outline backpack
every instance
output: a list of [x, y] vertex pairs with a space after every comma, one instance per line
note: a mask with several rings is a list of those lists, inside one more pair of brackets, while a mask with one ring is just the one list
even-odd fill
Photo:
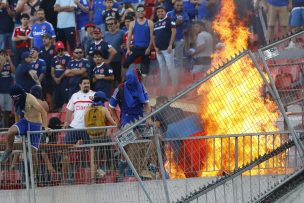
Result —
[[[106, 126], [106, 120], [105, 111], [102, 106], [89, 106], [85, 114], [84, 119], [85, 123], [85, 127], [97, 127]], [[87, 130], [87, 134], [90, 136], [101, 136], [105, 134], [106, 130], [107, 129], [94, 129], [90, 130]]]

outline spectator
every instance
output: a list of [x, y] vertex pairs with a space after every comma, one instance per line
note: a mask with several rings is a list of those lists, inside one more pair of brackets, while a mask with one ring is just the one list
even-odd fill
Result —
[[198, 11], [199, 6], [200, 8], [200, 4], [199, 0], [186, 0], [188, 1], [184, 1], [184, 11], [186, 11], [190, 19], [190, 20], [194, 20], [196, 17], [197, 19]]
[[36, 75], [38, 76], [40, 83], [41, 84], [45, 83], [44, 82], [46, 71], [46, 64], [44, 60], [39, 58], [39, 54], [40, 50], [34, 47], [34, 48], [31, 49], [32, 63], [32, 70], [34, 70]]
[[[127, 54], [126, 52], [127, 57], [126, 60], [123, 65], [124, 70], [122, 72], [123, 78], [125, 77], [124, 75], [126, 71], [132, 63], [134, 61], [139, 57], [143, 58], [142, 59], [142, 72], [143, 76], [147, 75], [149, 71], [149, 57], [150, 51], [152, 44], [153, 26], [154, 26], [152, 21], [145, 18], [145, 6], [143, 5], [138, 5], [136, 9], [136, 13], [137, 17], [136, 20], [131, 22], [129, 28], [127, 42], [126, 46], [127, 48]], [[131, 45], [132, 35], [133, 37], [133, 46], [131, 50]]]
[[10, 8], [8, 3], [0, 1], [0, 50], [5, 49], [6, 49], [6, 42], [9, 42], [10, 48], [13, 49], [12, 40], [12, 34], [14, 29], [13, 16], [13, 12]]
[[190, 49], [190, 53], [194, 60], [194, 66], [192, 71], [193, 73], [202, 72], [200, 71], [206, 72], [210, 66], [211, 64], [211, 56], [213, 53], [214, 41], [212, 35], [208, 32], [207, 31], [205, 23], [201, 21], [195, 21], [193, 24], [193, 30], [194, 34], [196, 37], [195, 48]]
[[[279, 22], [280, 27], [280, 31], [283, 32], [283, 36], [287, 34], [288, 30], [287, 25], [288, 27], [289, 15], [289, 10], [291, 9], [292, 3], [291, 5], [291, 0], [267, 0], [267, 3], [264, 5], [266, 6], [265, 10], [267, 14], [268, 24], [268, 41], [272, 41], [276, 39], [275, 33], [275, 29], [274, 29], [277, 22]], [[259, 3], [260, 0], [258, 0]], [[276, 36], [279, 37], [281, 36]]]
[[52, 43], [52, 37], [50, 34], [46, 33], [44, 33], [42, 37], [43, 39], [43, 46], [40, 50], [40, 58], [44, 60], [46, 63], [45, 79], [45, 83], [42, 83], [43, 95], [46, 96], [48, 92], [51, 96], [52, 93], [52, 90], [54, 85], [53, 80], [51, 74], [51, 65], [53, 57], [56, 56], [56, 52], [55, 47]]
[[[73, 94], [67, 106], [67, 111], [64, 126], [64, 128], [69, 128], [80, 129], [85, 127], [84, 121], [84, 117], [86, 108], [92, 104], [92, 100], [95, 94], [90, 88], [90, 79], [84, 76], [79, 82], [80, 91]], [[84, 144], [89, 144], [89, 137], [86, 131], [80, 131], [80, 130], [76, 132], [74, 131], [67, 132], [64, 138], [64, 144], [76, 144], [78, 140], [82, 140]], [[69, 158], [67, 154], [64, 154], [63, 161], [62, 172], [63, 170], [63, 180], [66, 181], [68, 177], [67, 176], [69, 173]], [[74, 115], [72, 120], [72, 114]]]
[[90, 65], [89, 61], [85, 58], [84, 57], [84, 52], [82, 48], [80, 47], [76, 47], [73, 53], [74, 59], [68, 62], [67, 67], [64, 73], [64, 76], [67, 77], [68, 83], [68, 98], [72, 98], [70, 97], [75, 93], [79, 91], [79, 87], [78, 83], [81, 78], [82, 77], [87, 76], [87, 74], [89, 71]]
[[125, 21], [125, 17], [128, 15], [130, 15], [135, 14], [135, 10], [134, 8], [128, 0], [124, 0], [121, 6], [121, 8], [119, 12], [119, 14], [121, 17], [121, 19], [120, 19], [122, 23]]
[[160, 72], [160, 77], [161, 85], [165, 86], [168, 80], [167, 77], [167, 71], [169, 71], [170, 77], [173, 85], [177, 86], [178, 82], [178, 76], [177, 71], [174, 64], [174, 43], [176, 32], [176, 23], [166, 16], [165, 10], [163, 6], [158, 6], [156, 9], [156, 13], [159, 20], [155, 23], [154, 28], [154, 40], [155, 48], [157, 55], [157, 60], [159, 64]]
[[21, 14], [16, 12], [16, 7], [19, 0], [9, 0], [7, 1], [9, 4], [10, 8], [13, 13], [13, 20], [16, 27], [19, 26], [20, 26], [21, 22], [20, 23], [20, 18]]
[[10, 88], [13, 84], [13, 79], [12, 75], [15, 71], [15, 66], [13, 65], [9, 56], [5, 50], [0, 50], [0, 101], [0, 106], [3, 116], [3, 128], [8, 128], [9, 126], [9, 116], [12, 110], [12, 102], [9, 95], [9, 90]]
[[[48, 129], [47, 124], [47, 114], [43, 108], [39, 103], [34, 96], [30, 94], [25, 92], [20, 86], [14, 85], [10, 90], [10, 95], [13, 100], [17, 115], [25, 114], [23, 118], [9, 128], [7, 136], [6, 145], [6, 149], [0, 158], [0, 163], [5, 161], [12, 154], [13, 146], [15, 135], [23, 136], [27, 135], [27, 131], [41, 131], [43, 126], [46, 130]], [[40, 133], [36, 134], [31, 134], [30, 141], [31, 139], [31, 144], [34, 149], [38, 150], [40, 142]], [[37, 160], [35, 157], [33, 166], [37, 165]], [[36, 150], [32, 152], [36, 154]], [[29, 52], [27, 52], [27, 53], [29, 57]]]
[[106, 21], [107, 29], [108, 27], [108, 32], [106, 32], [104, 37], [105, 41], [112, 45], [114, 49], [118, 51], [118, 52], [115, 56], [112, 61], [109, 65], [113, 68], [114, 72], [115, 79], [119, 84], [121, 81], [121, 64], [122, 58], [121, 47], [123, 43], [124, 33], [125, 32], [119, 29], [119, 25], [118, 20], [112, 17], [109, 17]]
[[86, 34], [83, 41], [82, 45], [84, 48], [85, 53], [88, 53], [88, 50], [90, 46], [94, 41], [93, 34], [94, 29], [96, 28], [95, 24], [89, 23], [87, 24], [86, 24], [85, 28]]
[[76, 28], [75, 13], [76, 5], [74, 0], [56, 0], [56, 2], [54, 6], [54, 12], [58, 12], [57, 19], [57, 27], [58, 33], [57, 40], [62, 41], [66, 48], [66, 42], [68, 41], [70, 49], [70, 50], [74, 50], [75, 48], [75, 26]]
[[172, 20], [176, 22], [176, 36], [174, 45], [175, 47], [175, 52], [176, 66], [180, 71], [183, 67], [183, 59], [184, 53], [183, 55], [185, 43], [184, 42], [184, 33], [189, 27], [189, 17], [187, 13], [183, 10], [183, 1], [181, 0], [176, 0], [174, 5], [174, 9], [171, 11], [167, 13], [167, 16], [171, 18]]
[[29, 15], [30, 17], [29, 26], [33, 25], [35, 22], [36, 21], [35, 16], [36, 11], [40, 8], [40, 0], [19, 0], [16, 6], [15, 12], [16, 11], [18, 13], [23, 14], [25, 13]]
[[112, 90], [114, 83], [114, 79], [113, 68], [107, 64], [104, 63], [104, 59], [101, 51], [97, 50], [95, 50], [93, 55], [93, 59], [96, 65], [96, 66], [93, 70], [92, 74], [93, 78], [93, 82], [95, 87], [95, 91], [101, 91], [105, 92], [106, 96], [109, 97], [112, 92]]
[[26, 51], [22, 53], [21, 57], [23, 61], [16, 69], [15, 77], [16, 83], [17, 84], [21, 87], [27, 92], [30, 92], [30, 90], [35, 84], [40, 85], [40, 82], [38, 76], [36, 75], [36, 71], [32, 70], [32, 68], [31, 64], [33, 60], [32, 61], [32, 57], [29, 51]]
[[94, 41], [90, 46], [88, 52], [88, 54], [91, 58], [91, 60], [93, 55], [92, 55], [95, 50], [100, 50], [104, 59], [106, 64], [110, 64], [113, 60], [114, 56], [118, 53], [117, 52], [110, 44], [103, 40], [102, 35], [101, 29], [97, 27], [96, 27], [93, 32], [93, 35]]
[[28, 51], [31, 46], [31, 42], [29, 36], [31, 32], [31, 30], [28, 25], [29, 20], [29, 16], [28, 14], [25, 14], [21, 15], [21, 25], [16, 27], [15, 28], [13, 34], [12, 39], [15, 43], [15, 47], [16, 47], [14, 55], [14, 64], [17, 65], [21, 62], [21, 54], [26, 51]]
[[54, 111], [58, 111], [62, 106], [68, 100], [67, 83], [68, 81], [66, 77], [65, 79], [64, 73], [66, 69], [67, 65], [71, 59], [72, 58], [68, 55], [64, 53], [64, 46], [63, 42], [59, 41], [57, 41], [55, 46], [57, 55], [52, 59], [51, 66], [51, 75], [55, 84], [53, 87], [52, 103], [51, 110]]
[[31, 32], [30, 37], [32, 40], [32, 46], [41, 49], [39, 48], [43, 47], [43, 35], [46, 33], [50, 34], [53, 37], [51, 38], [55, 38], [56, 36], [52, 24], [46, 21], [45, 18], [45, 13], [43, 9], [40, 9], [36, 12], [37, 22], [32, 25], [32, 29]]
[[[124, 126], [133, 122], [143, 116], [144, 116], [144, 113], [150, 113], [151, 109], [149, 102], [148, 94], [142, 82], [142, 76], [140, 70], [136, 68], [130, 68], [126, 73], [126, 78], [125, 82], [120, 85], [114, 92], [110, 100], [110, 104], [109, 105], [111, 114], [114, 119], [120, 126]], [[148, 172], [150, 178], [154, 176], [149, 172], [145, 170], [147, 166], [145, 162], [145, 158], [141, 156], [146, 153], [142, 151], [143, 149], [136, 144], [129, 144], [126, 146], [126, 150], [132, 162], [137, 170], [140, 170], [139, 174], [145, 177]], [[125, 161], [121, 160], [118, 165], [120, 175], [122, 175], [127, 165]], [[120, 119], [119, 119], [116, 113], [115, 108], [117, 105], [121, 108]], [[148, 119], [146, 124], [151, 125], [151, 119]]]
[[76, 15], [76, 25], [78, 33], [78, 36], [80, 44], [83, 44], [85, 35], [86, 34], [85, 30], [85, 26], [89, 21], [89, 1], [87, 0], [75, 0], [75, 2], [77, 6], [75, 11]]
[[304, 25], [304, 14], [303, 16], [304, 10], [304, 0], [295, 0], [291, 1], [293, 2], [291, 14], [290, 19], [290, 26], [296, 29], [293, 31], [298, 31], [299, 28]]
[[[120, 20], [120, 16], [117, 8], [113, 8], [113, 0], [105, 0], [106, 9], [104, 10], [102, 14], [103, 18], [103, 20], [105, 23], [108, 17], [112, 17], [116, 19], [118, 21]], [[107, 31], [107, 28], [106, 29]]]
[[55, 31], [56, 34], [57, 32], [57, 28], [56, 30], [57, 22], [57, 12], [54, 11], [54, 5], [56, 1], [57, 0], [40, 0], [40, 8], [44, 10], [45, 11], [45, 15], [46, 21], [51, 23]]

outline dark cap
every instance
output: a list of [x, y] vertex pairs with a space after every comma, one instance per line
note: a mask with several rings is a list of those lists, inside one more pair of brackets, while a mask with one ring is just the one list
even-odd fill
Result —
[[97, 91], [94, 95], [94, 100], [96, 100], [101, 99], [105, 101], [108, 101], [108, 98], [107, 98], [105, 93], [102, 91]]
[[31, 56], [31, 53], [28, 51], [23, 52], [21, 55], [22, 60], [23, 59], [27, 58]]
[[161, 4], [159, 5], [155, 8], [155, 12], [156, 11], [159, 9], [164, 9], [165, 11], [165, 7]]

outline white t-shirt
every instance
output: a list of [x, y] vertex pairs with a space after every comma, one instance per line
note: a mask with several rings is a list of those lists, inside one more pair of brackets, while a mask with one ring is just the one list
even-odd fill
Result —
[[[75, 18], [75, 12], [69, 12], [61, 11], [63, 12], [59, 12], [57, 18], [57, 28], [65, 28], [76, 27]], [[57, 4], [61, 6], [61, 7], [68, 6], [74, 7], [76, 8], [77, 6], [74, 1], [75, 0], [56, 0], [55, 6]]]
[[213, 53], [213, 38], [211, 34], [205, 31], [203, 31], [199, 33], [196, 40], [196, 47], [199, 47], [201, 45], [205, 45], [205, 50], [195, 56], [195, 58], [202, 57], [208, 57], [212, 55]]
[[87, 93], [85, 93], [81, 91], [79, 91], [73, 94], [67, 105], [67, 109], [74, 112], [74, 117], [70, 125], [73, 128], [80, 129], [78, 128], [83, 128], [85, 127], [84, 120], [84, 115], [86, 108], [92, 104], [92, 100], [94, 96], [95, 92], [91, 90]]

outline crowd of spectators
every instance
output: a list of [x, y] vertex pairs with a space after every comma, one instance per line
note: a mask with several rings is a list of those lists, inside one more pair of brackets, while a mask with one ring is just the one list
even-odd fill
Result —
[[[92, 83], [92, 91], [104, 91], [109, 98], [116, 86], [124, 80], [126, 70], [131, 66], [139, 66], [144, 77], [149, 76], [151, 72], [150, 68], [154, 53], [157, 60], [160, 76], [160, 86], [164, 87], [169, 84], [176, 86], [182, 79], [181, 74], [186, 69], [194, 73], [206, 71], [212, 62], [210, 57], [219, 41], [211, 29], [211, 24], [220, 8], [220, 0], [149, 0], [143, 1], [137, 0], [25, 0], [0, 0], [0, 84], [0, 109], [1, 127], [9, 127], [9, 117], [12, 107], [8, 94], [10, 86], [15, 83], [20, 84], [28, 93], [33, 85], [40, 85], [52, 112], [60, 111], [63, 104], [67, 102], [73, 94], [79, 90], [78, 81], [82, 76], [88, 76]], [[287, 34], [290, 29], [301, 27], [303, 23], [302, 11], [304, 4], [304, 0], [235, 0], [237, 12], [258, 39], [261, 45], [278, 37], [275, 33]], [[283, 32], [275, 32], [275, 27], [277, 23]], [[185, 61], [190, 62], [185, 65]]]

